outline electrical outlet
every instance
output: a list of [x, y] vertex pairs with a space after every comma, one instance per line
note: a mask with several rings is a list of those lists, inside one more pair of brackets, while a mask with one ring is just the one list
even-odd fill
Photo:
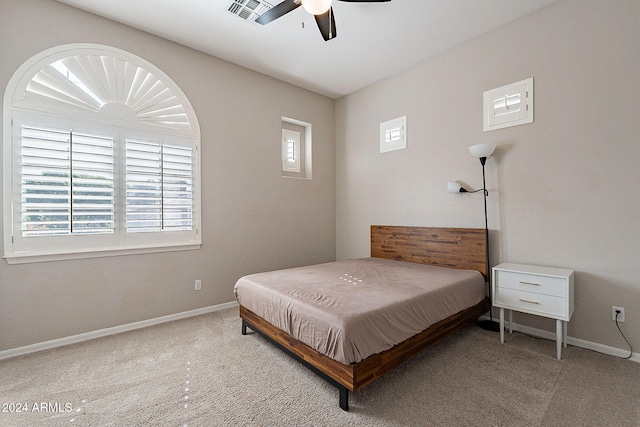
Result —
[[[621, 323], [625, 323], [625, 309], [622, 307], [612, 306], [612, 320], [616, 321], [616, 315], [617, 317], [617, 321]], [[619, 311], [619, 314], [616, 312]]]
[[201, 290], [201, 287], [202, 283], [201, 279], [197, 279], [196, 281], [195, 279], [195, 290], [197, 291]]

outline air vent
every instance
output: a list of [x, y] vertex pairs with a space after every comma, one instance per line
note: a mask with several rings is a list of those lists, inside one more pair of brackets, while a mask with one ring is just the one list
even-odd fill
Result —
[[261, 0], [232, 0], [227, 9], [229, 12], [249, 22], [253, 22], [264, 13], [273, 7], [271, 3]]

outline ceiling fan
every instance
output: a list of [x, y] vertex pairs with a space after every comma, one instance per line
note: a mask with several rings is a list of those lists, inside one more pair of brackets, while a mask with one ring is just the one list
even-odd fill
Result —
[[[284, 0], [257, 18], [255, 22], [264, 25], [273, 21], [301, 6], [310, 13], [314, 15], [318, 27], [325, 41], [331, 40], [337, 36], [337, 33], [333, 11], [331, 7], [332, 0]], [[369, 3], [388, 2], [392, 0], [337, 0], [340, 1], [358, 3]]]

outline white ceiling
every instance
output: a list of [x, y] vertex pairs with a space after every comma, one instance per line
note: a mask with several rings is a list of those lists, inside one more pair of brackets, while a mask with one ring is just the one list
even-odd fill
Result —
[[[242, 66], [316, 92], [335, 98], [348, 94], [402, 70], [548, 4], [556, 0], [393, 0], [388, 3], [376, 3], [362, 4], [334, 1], [333, 6], [338, 36], [329, 42], [323, 40], [312, 17], [301, 7], [265, 26], [245, 21], [226, 10], [232, 0], [97, 0], [57, 0], [63, 3], [94, 13], [182, 44]], [[270, 0], [273, 5], [281, 0]]]

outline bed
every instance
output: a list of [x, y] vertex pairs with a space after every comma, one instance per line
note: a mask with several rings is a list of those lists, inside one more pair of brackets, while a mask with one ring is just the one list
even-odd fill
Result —
[[490, 304], [485, 295], [487, 273], [485, 229], [371, 226], [371, 257], [249, 275], [238, 280], [234, 289], [239, 303], [243, 335], [250, 329], [264, 337], [339, 389], [339, 406], [347, 411], [349, 391], [355, 391], [378, 378], [391, 369], [472, 322], [489, 310]]

